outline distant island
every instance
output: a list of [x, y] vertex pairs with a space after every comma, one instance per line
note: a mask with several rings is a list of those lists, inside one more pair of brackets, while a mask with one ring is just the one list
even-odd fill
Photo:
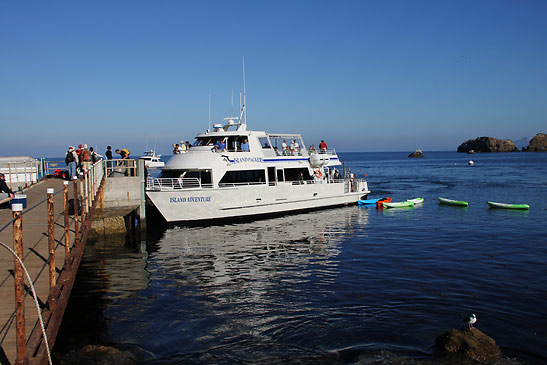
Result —
[[[465, 141], [458, 147], [457, 152], [473, 153], [474, 152], [518, 152], [519, 150], [512, 140], [504, 139], [498, 139], [490, 137], [478, 137], [478, 138]], [[532, 152], [547, 152], [547, 134], [543, 133], [539, 133], [531, 139], [527, 147], [523, 147], [521, 151]]]

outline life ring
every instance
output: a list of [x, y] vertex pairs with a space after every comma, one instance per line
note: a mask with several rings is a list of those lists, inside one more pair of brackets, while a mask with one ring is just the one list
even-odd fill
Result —
[[315, 172], [315, 176], [318, 178], [321, 178], [322, 174], [320, 170], [316, 170]]

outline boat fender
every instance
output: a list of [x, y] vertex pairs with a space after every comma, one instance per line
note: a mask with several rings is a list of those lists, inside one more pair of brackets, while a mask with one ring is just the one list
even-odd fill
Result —
[[316, 170], [315, 172], [315, 176], [318, 178], [321, 178], [322, 174], [320, 170]]

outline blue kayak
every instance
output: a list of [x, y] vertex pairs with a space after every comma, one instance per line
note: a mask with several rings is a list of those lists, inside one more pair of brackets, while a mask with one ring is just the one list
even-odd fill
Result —
[[378, 199], [373, 199], [359, 200], [358, 203], [360, 205], [376, 204], [381, 198], [376, 198]]

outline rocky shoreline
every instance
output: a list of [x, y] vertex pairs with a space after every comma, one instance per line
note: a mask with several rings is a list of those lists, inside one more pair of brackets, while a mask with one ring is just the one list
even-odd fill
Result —
[[[518, 152], [519, 150], [512, 140], [504, 139], [498, 139], [490, 137], [478, 137], [478, 138], [465, 141], [457, 147], [457, 152], [473, 153], [474, 152]], [[539, 133], [531, 139], [528, 146], [522, 148], [522, 152], [547, 152], [547, 134], [543, 133]]]

